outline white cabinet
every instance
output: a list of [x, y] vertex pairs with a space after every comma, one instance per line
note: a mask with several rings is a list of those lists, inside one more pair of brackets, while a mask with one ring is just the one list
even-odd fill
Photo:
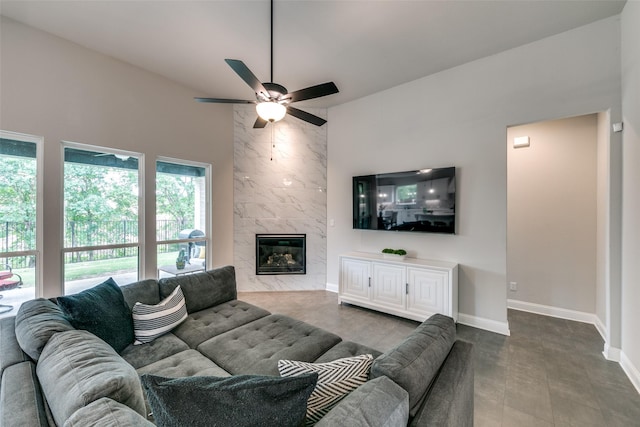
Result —
[[341, 292], [350, 297], [364, 299], [369, 299], [371, 268], [370, 262], [354, 259], [344, 259], [342, 265], [340, 283], [346, 284], [341, 288]]
[[378, 254], [353, 252], [340, 256], [339, 301], [356, 305], [419, 321], [423, 321], [435, 313], [440, 313], [457, 319], [458, 310], [457, 297], [457, 264], [448, 262], [424, 260], [409, 258], [401, 261], [389, 260]]
[[371, 283], [372, 283], [370, 296], [372, 302], [382, 305], [402, 310], [405, 306], [406, 284], [406, 269], [402, 266], [390, 264], [378, 263], [371, 263], [372, 269]]

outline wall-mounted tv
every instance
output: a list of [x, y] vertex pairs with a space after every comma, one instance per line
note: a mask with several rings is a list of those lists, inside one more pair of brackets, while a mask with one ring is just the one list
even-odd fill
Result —
[[445, 168], [427, 169], [353, 177], [353, 229], [360, 229], [455, 234], [455, 213], [456, 191], [455, 166]]

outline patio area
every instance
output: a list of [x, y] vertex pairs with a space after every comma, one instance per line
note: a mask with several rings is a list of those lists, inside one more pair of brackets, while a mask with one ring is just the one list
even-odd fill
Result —
[[[35, 298], [35, 287], [24, 287], [0, 292], [1, 297], [0, 304], [13, 306], [12, 310], [0, 314], [0, 318], [15, 316], [22, 303]], [[137, 281], [137, 276], [136, 272], [116, 274], [111, 276], [95, 277], [67, 282], [67, 294], [73, 294], [101, 283], [110, 277], [112, 277], [120, 286]]]

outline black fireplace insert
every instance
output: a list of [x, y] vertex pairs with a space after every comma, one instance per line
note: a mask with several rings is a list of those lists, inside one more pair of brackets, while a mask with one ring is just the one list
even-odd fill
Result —
[[256, 234], [256, 275], [293, 274], [306, 274], [306, 234]]

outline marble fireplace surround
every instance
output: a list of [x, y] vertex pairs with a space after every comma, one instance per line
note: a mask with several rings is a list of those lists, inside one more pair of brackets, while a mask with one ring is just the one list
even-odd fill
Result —
[[[292, 117], [288, 117], [263, 129], [252, 129], [257, 115], [253, 105], [234, 105], [234, 262], [239, 291], [269, 291], [318, 290], [326, 288], [326, 197], [327, 175], [327, 125], [317, 127]], [[256, 275], [256, 234], [306, 234], [306, 274], [280, 275]], [[326, 118], [326, 109], [303, 108], [311, 113]]]

